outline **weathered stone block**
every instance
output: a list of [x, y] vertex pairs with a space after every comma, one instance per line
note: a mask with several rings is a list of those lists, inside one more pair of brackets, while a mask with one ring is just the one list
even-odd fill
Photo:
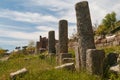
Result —
[[101, 75], [103, 75], [103, 66], [105, 55], [105, 54], [104, 50], [88, 49], [87, 51], [87, 55], [86, 58], [87, 56], [86, 60], [87, 59], [86, 63], [86, 67], [88, 71], [92, 74]]

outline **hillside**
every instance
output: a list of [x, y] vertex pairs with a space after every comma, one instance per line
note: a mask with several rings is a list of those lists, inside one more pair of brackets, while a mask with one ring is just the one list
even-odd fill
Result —
[[11, 76], [9, 76], [11, 72], [14, 72], [20, 69], [25, 67], [26, 68], [28, 69], [28, 73], [25, 74], [17, 77], [15, 80], [100, 80], [99, 77], [93, 76], [91, 76], [91, 75], [84, 72], [80, 72], [80, 73], [72, 71], [62, 70], [57, 70], [53, 69], [54, 67], [55, 66], [56, 66], [55, 60], [54, 56], [53, 58], [49, 58], [49, 57], [45, 59], [40, 59], [43, 57], [40, 55], [29, 55], [17, 54], [13, 54], [15, 55], [11, 55], [9, 59], [7, 60], [9, 61], [0, 61], [0, 80], [7, 80], [11, 79], [9, 77]]
[[[91, 75], [86, 72], [80, 72], [64, 70], [55, 70], [54, 67], [57, 66], [55, 57], [51, 57], [45, 56], [45, 53], [42, 54], [38, 54], [34, 55], [36, 54], [31, 55], [17, 54], [11, 54], [8, 60], [6, 61], [2, 60], [4, 59], [3, 57], [1, 61], [0, 59], [0, 80], [10, 80], [10, 73], [13, 72], [17, 72], [15, 71], [19, 70], [23, 68], [26, 68], [28, 71], [29, 72], [23, 75], [18, 76], [15, 80], [101, 80], [100, 77], [93, 75]], [[100, 49], [104, 49], [106, 54], [113, 52], [120, 53], [120, 48], [119, 46], [116, 46], [112, 47], [98, 48]], [[120, 78], [120, 77], [116, 79], [115, 78], [115, 76], [108, 74], [107, 74], [109, 78], [114, 79], [112, 80], [119, 80]], [[74, 52], [73, 50], [69, 50], [69, 52], [73, 54], [74, 57]]]

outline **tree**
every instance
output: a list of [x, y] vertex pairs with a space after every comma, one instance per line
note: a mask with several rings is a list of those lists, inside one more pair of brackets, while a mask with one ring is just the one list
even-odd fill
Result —
[[35, 45], [35, 43], [32, 39], [30, 42], [29, 40], [28, 47], [34, 47]]
[[116, 18], [116, 14], [117, 13], [114, 12], [110, 13], [106, 14], [106, 15], [102, 21], [102, 22], [98, 27], [96, 31], [96, 34], [101, 35], [103, 35], [108, 34], [108, 33], [116, 28], [116, 24], [117, 20]]
[[116, 25], [117, 27], [120, 26], [120, 20], [116, 22]]
[[103, 25], [99, 25], [95, 33], [97, 35], [105, 35], [107, 33], [106, 30], [107, 28]]
[[35, 49], [35, 43], [32, 39], [28, 44], [27, 49], [26, 47], [27, 53], [34, 53]]
[[116, 25], [115, 27], [116, 20], [117, 22], [116, 17], [116, 13], [115, 12], [109, 13], [108, 13], [102, 21], [102, 25], [104, 25], [104, 28], [105, 26], [107, 31], [105, 32], [109, 33], [111, 30], [115, 29]]

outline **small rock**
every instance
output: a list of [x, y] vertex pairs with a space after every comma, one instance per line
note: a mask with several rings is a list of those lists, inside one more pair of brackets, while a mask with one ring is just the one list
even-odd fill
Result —
[[120, 67], [118, 63], [117, 65], [113, 66], [110, 67], [110, 71], [115, 73], [117, 73], [115, 74], [120, 73]]

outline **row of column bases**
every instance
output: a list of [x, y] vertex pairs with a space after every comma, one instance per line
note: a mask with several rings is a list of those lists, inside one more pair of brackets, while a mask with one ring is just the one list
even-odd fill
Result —
[[[105, 56], [105, 54], [103, 50], [97, 50], [94, 43], [94, 37], [92, 27], [90, 15], [88, 2], [87, 1], [84, 1], [77, 3], [75, 6], [77, 22], [77, 26], [78, 42], [78, 47], [77, 45], [75, 50], [76, 54], [76, 67], [77, 71], [79, 71], [83, 69], [85, 69], [91, 73], [93, 74], [102, 75], [103, 73], [103, 63]], [[59, 23], [59, 41], [57, 45], [56, 46], [58, 48], [55, 48], [55, 33], [54, 31], [49, 31], [48, 44], [48, 53], [54, 54], [55, 52], [58, 58], [58, 63], [62, 64], [65, 62], [62, 62], [62, 58], [69, 58], [73, 57], [68, 53], [68, 24], [67, 20], [60, 20]]]

